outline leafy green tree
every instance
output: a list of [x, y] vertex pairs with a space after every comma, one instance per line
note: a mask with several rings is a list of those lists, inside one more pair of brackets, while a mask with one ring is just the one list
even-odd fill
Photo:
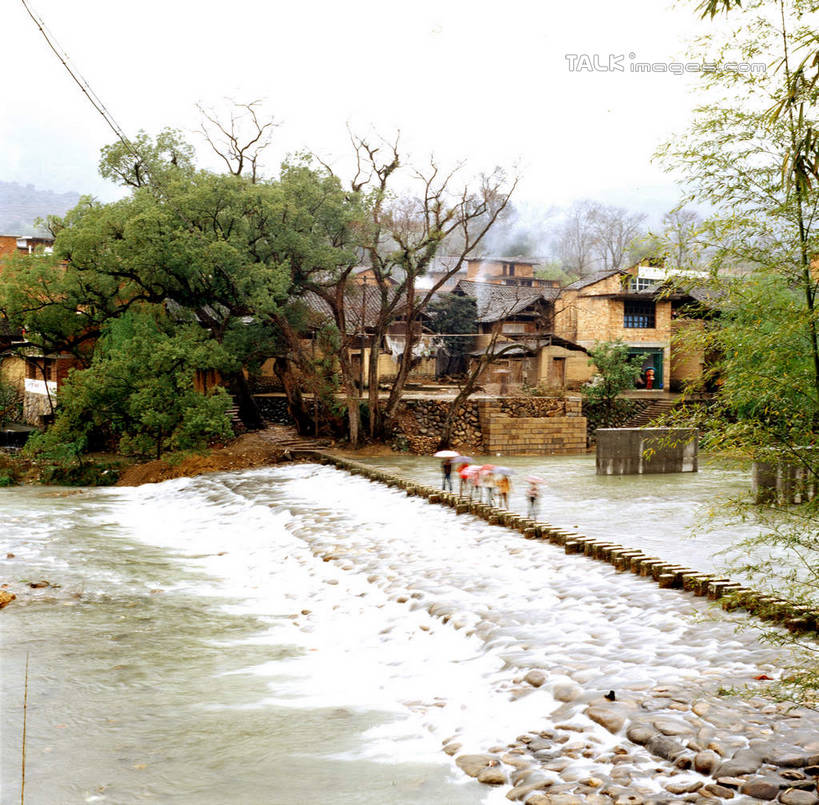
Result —
[[0, 377], [0, 426], [3, 426], [10, 422], [19, 421], [22, 411], [22, 400], [19, 392], [15, 385]]
[[[447, 293], [440, 295], [427, 306], [427, 313], [430, 319], [430, 328], [435, 332], [447, 335], [443, 341], [448, 357], [446, 374], [464, 371], [464, 356], [473, 343], [473, 335], [477, 329], [477, 304], [473, 298], [457, 294]], [[468, 334], [463, 336], [455, 335], [459, 333]]]
[[601, 423], [603, 427], [611, 427], [614, 421], [616, 409], [616, 400], [623, 391], [634, 387], [635, 381], [640, 377], [643, 360], [642, 356], [629, 356], [629, 346], [621, 341], [596, 343], [593, 348], [589, 349], [589, 364], [594, 364], [597, 372], [584, 388], [584, 394], [587, 400], [601, 408]]
[[[696, 58], [721, 64], [765, 61], [770, 66], [764, 71], [719, 70], [702, 75], [706, 101], [696, 112], [690, 131], [667, 144], [661, 152], [669, 167], [681, 173], [688, 184], [691, 200], [709, 205], [716, 212], [698, 228], [698, 238], [710, 257], [710, 293], [719, 313], [708, 326], [690, 332], [699, 339], [698, 347], [717, 357], [709, 377], [718, 389], [715, 402], [703, 410], [689, 406], [704, 427], [705, 447], [800, 467], [815, 484], [819, 479], [819, 457], [815, 449], [819, 435], [819, 313], [817, 309], [819, 239], [816, 228], [819, 199], [817, 164], [817, 86], [810, 59], [816, 48], [815, 25], [810, 25], [816, 3], [798, 0], [705, 0], [698, 7], [706, 18], [726, 10], [729, 25], [702, 38]], [[743, 503], [728, 510], [752, 526], [740, 552], [746, 559], [736, 568], [763, 590], [815, 608], [819, 602], [819, 503], [793, 507], [785, 505], [766, 510]], [[819, 687], [819, 673], [814, 656], [793, 679], [798, 685]]]
[[67, 460], [78, 457], [92, 446], [113, 442], [123, 454], [152, 455], [158, 459], [167, 450], [200, 448], [212, 441], [230, 438], [232, 433], [227, 413], [232, 404], [229, 395], [219, 387], [206, 394], [194, 390], [195, 370], [218, 369], [230, 362], [220, 345], [208, 338], [199, 327], [189, 326], [173, 328], [162, 317], [132, 311], [106, 324], [89, 369], [73, 371], [60, 393], [55, 423], [45, 434], [31, 441], [29, 452]]

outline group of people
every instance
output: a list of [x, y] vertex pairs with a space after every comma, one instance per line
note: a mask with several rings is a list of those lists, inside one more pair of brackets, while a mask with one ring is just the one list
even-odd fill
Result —
[[[457, 473], [459, 482], [458, 494], [462, 497], [467, 496], [471, 501], [476, 493], [479, 501], [494, 505], [497, 498], [497, 505], [503, 508], [509, 509], [509, 497], [511, 489], [511, 469], [489, 464], [480, 465], [473, 463], [471, 458], [455, 454], [442, 456], [442, 490], [453, 492], [452, 478], [453, 472]], [[528, 517], [535, 519], [537, 514], [541, 479], [529, 476], [527, 484]]]

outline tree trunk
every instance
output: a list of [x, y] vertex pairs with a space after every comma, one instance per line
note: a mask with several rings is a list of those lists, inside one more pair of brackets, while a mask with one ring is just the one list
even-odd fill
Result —
[[313, 425], [310, 412], [307, 408], [299, 385], [293, 373], [287, 358], [277, 357], [274, 364], [276, 373], [283, 385], [287, 400], [288, 413], [295, 424], [298, 433], [302, 435], [311, 433]]
[[253, 397], [243, 371], [239, 371], [225, 376], [225, 383], [230, 394], [234, 397], [239, 408], [239, 416], [244, 426], [250, 430], [257, 430], [263, 427], [263, 420], [257, 404]]

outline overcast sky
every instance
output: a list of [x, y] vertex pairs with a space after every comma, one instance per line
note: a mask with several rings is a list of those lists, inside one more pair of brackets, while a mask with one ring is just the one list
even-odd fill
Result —
[[[414, 0], [404, 3], [367, 0], [279, 2], [268, 0], [235, 0], [219, 4], [192, 0], [32, 0], [32, 6], [127, 133], [171, 126], [186, 130], [196, 144], [197, 102], [218, 106], [226, 96], [245, 101], [262, 98], [281, 124], [275, 139], [274, 165], [286, 152], [308, 148], [336, 161], [348, 152], [347, 128], [390, 134], [400, 128], [405, 146], [421, 157], [433, 151], [442, 163], [467, 159], [474, 171], [517, 164], [522, 178], [517, 200], [546, 206], [588, 197], [636, 208], [674, 203], [678, 191], [650, 156], [663, 139], [684, 128], [694, 100], [691, 75], [629, 73], [629, 61], [666, 62], [681, 58], [687, 38], [707, 25], [696, 20], [693, 1], [673, 8], [663, 0], [493, 0]], [[88, 192], [111, 199], [116, 192], [95, 173], [99, 149], [113, 136], [47, 46], [19, 0], [4, 0], [0, 13], [3, 113], [0, 119], [0, 179], [28, 183], [47, 190]], [[596, 54], [602, 63], [624, 64], [625, 72], [571, 72], [566, 54]]]

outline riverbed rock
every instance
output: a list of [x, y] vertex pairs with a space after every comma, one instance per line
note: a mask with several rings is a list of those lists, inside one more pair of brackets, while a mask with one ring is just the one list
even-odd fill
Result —
[[645, 745], [648, 750], [654, 754], [660, 757], [673, 762], [675, 759], [685, 751], [684, 747], [678, 742], [667, 736], [660, 734], [655, 734], [647, 741]]
[[735, 792], [730, 788], [720, 785], [717, 783], [709, 783], [702, 787], [702, 792], [721, 799], [731, 799], [735, 796]]
[[786, 790], [779, 795], [779, 801], [785, 805], [815, 805], [819, 801], [819, 797], [815, 794], [809, 791], [804, 791], [792, 788]]
[[[528, 795], [534, 792], [546, 790], [551, 787], [552, 783], [550, 780], [544, 780], [542, 779], [532, 782], [523, 783], [515, 786], [506, 794], [506, 798], [512, 801], [521, 801], [527, 798]], [[531, 796], [526, 803], [532, 803]]]
[[671, 781], [665, 787], [668, 792], [675, 794], [679, 794], [692, 793], [697, 791], [704, 786], [701, 780], [690, 778]]
[[776, 798], [779, 793], [779, 786], [776, 784], [762, 778], [752, 778], [743, 783], [739, 790], [744, 795], [758, 799], [765, 800], [772, 800]]
[[455, 762], [466, 774], [472, 777], [477, 777], [483, 769], [498, 763], [498, 757], [488, 754], [471, 754], [469, 755], [462, 755], [456, 758]]
[[658, 717], [653, 720], [653, 726], [659, 731], [665, 735], [670, 736], [677, 736], [693, 734], [694, 730], [688, 723], [680, 719], [665, 717]]
[[612, 707], [591, 707], [586, 711], [586, 715], [593, 721], [599, 724], [613, 734], [620, 732], [625, 724], [625, 717], [621, 711]]
[[0, 610], [16, 599], [16, 595], [4, 590], [0, 592]]
[[712, 750], [704, 750], [696, 754], [694, 758], [693, 764], [696, 771], [702, 774], [710, 775], [723, 761], [718, 754]]
[[544, 672], [539, 670], [531, 670], [525, 675], [524, 680], [533, 687], [538, 688], [544, 684], [546, 680], [546, 676]]
[[764, 755], [764, 761], [780, 767], [801, 768], [814, 765], [819, 763], [819, 752], [803, 752], [796, 750], [776, 749]]
[[572, 702], [581, 696], [583, 692], [581, 687], [579, 685], [572, 683], [561, 683], [555, 685], [552, 692], [553, 697], [558, 701], [565, 702]]
[[721, 764], [713, 777], [739, 776], [756, 773], [762, 764], [762, 758], [758, 753], [748, 749], [735, 752], [731, 759]]
[[447, 754], [451, 756], [456, 754], [462, 748], [462, 744], [458, 743], [452, 743], [443, 747], [443, 751]]
[[655, 731], [652, 728], [642, 724], [633, 724], [628, 727], [626, 734], [628, 739], [637, 744], [644, 745], [655, 735]]
[[505, 773], [501, 767], [497, 766], [488, 766], [479, 772], [476, 778], [480, 783], [491, 785], [501, 785], [507, 783], [507, 778]]

